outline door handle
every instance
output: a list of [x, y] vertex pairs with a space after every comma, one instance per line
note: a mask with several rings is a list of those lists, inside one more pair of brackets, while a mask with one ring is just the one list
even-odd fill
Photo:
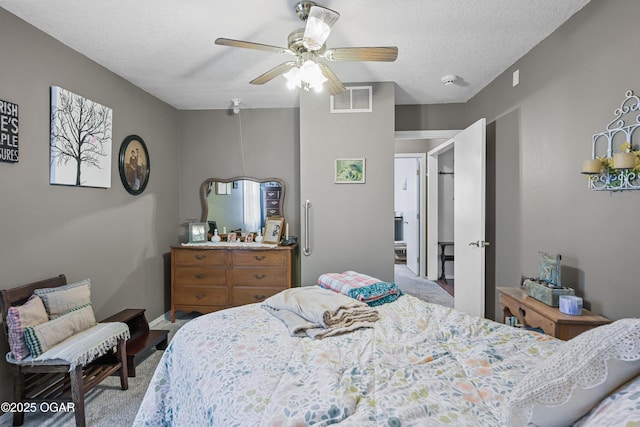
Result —
[[483, 248], [487, 246], [490, 246], [490, 242], [486, 241], [474, 241], [476, 242], [471, 242], [470, 241], [469, 246], [474, 246], [479, 248]]
[[302, 251], [305, 256], [309, 256], [311, 254], [310, 233], [310, 211], [311, 203], [307, 199], [303, 205], [304, 211], [304, 235], [305, 239], [304, 246]]

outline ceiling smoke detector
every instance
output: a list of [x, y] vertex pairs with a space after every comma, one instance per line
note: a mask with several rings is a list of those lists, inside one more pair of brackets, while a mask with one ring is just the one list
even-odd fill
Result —
[[455, 84], [457, 77], [456, 75], [447, 75], [443, 77], [442, 77], [441, 81], [444, 86], [449, 86]]
[[232, 110], [234, 114], [239, 114], [240, 112], [240, 99], [233, 99], [231, 100], [232, 104]]

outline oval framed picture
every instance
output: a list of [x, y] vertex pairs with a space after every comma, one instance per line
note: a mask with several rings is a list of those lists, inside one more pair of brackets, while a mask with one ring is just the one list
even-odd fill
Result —
[[129, 135], [124, 140], [121, 146], [119, 154], [119, 171], [122, 182], [126, 190], [133, 195], [140, 195], [144, 190], [148, 182], [150, 171], [150, 164], [148, 151], [143, 139], [136, 135]]

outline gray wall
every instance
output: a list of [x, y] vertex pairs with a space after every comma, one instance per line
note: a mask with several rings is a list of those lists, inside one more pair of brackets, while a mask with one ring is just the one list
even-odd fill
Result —
[[[359, 271], [386, 281], [392, 281], [394, 274], [393, 220], [394, 142], [394, 84], [390, 82], [361, 84], [367, 86], [372, 84], [372, 112], [362, 113], [330, 113], [329, 95], [312, 93], [301, 95], [300, 120], [300, 132], [301, 195], [303, 200], [309, 199], [311, 203], [311, 255], [301, 258], [303, 285], [315, 284], [319, 275], [328, 272]], [[340, 158], [356, 158], [365, 157], [365, 184], [334, 184], [334, 160]]]
[[[590, 157], [592, 135], [604, 131], [628, 89], [640, 94], [638, 42], [640, 38], [640, 3], [636, 0], [594, 0], [560, 28], [512, 66], [468, 103], [468, 123], [486, 116], [495, 146], [490, 148], [495, 154], [495, 179], [493, 183], [495, 219], [495, 241], [492, 245], [496, 286], [518, 286], [521, 275], [538, 276], [538, 250], [556, 251], [563, 255], [562, 284], [574, 287], [594, 311], [613, 319], [638, 316], [640, 264], [637, 260], [638, 231], [635, 224], [640, 203], [640, 191], [611, 193], [587, 190], [585, 178], [580, 173], [582, 161]], [[511, 76], [515, 69], [520, 69], [520, 85], [512, 89]]]
[[[149, 95], [0, 8], [0, 59], [0, 99], [19, 104], [19, 160], [18, 164], [0, 163], [0, 237], [0, 290], [63, 273], [72, 281], [90, 278], [92, 283], [92, 300], [97, 319], [104, 318], [126, 307], [147, 308], [147, 318], [153, 319], [165, 311], [168, 284], [164, 257], [170, 245], [177, 241], [178, 221], [178, 184], [179, 132], [177, 111]], [[109, 189], [50, 186], [49, 181], [49, 157], [50, 85], [60, 86], [113, 109], [112, 181]], [[121, 142], [128, 134], [139, 134], [147, 144], [151, 168], [149, 183], [143, 195], [131, 196], [120, 183], [117, 160]], [[9, 366], [4, 361], [0, 363], [0, 401], [11, 401]], [[2, 360], [9, 348], [3, 337], [0, 342]]]
[[237, 176], [250, 176], [258, 178], [266, 178], [273, 177], [282, 179], [286, 186], [284, 209], [284, 216], [290, 227], [290, 235], [299, 237], [299, 210], [300, 202], [298, 178], [299, 172], [299, 109], [243, 109], [238, 116], [224, 110], [194, 111], [180, 111], [181, 122], [180, 193], [180, 205], [181, 240], [186, 242], [187, 224], [190, 220], [199, 220], [201, 216], [201, 205], [199, 195], [200, 184], [207, 178], [229, 178]]

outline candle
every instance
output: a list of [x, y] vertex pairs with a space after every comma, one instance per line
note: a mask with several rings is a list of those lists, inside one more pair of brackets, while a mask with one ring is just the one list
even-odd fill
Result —
[[583, 174], [599, 174], [602, 168], [602, 164], [600, 160], [598, 159], [591, 159], [583, 162], [582, 171]]
[[285, 230], [285, 240], [288, 240], [289, 238], [289, 225], [290, 224], [286, 223]]
[[613, 168], [618, 169], [633, 169], [635, 166], [635, 154], [627, 152], [625, 153], [615, 153], [613, 159]]

